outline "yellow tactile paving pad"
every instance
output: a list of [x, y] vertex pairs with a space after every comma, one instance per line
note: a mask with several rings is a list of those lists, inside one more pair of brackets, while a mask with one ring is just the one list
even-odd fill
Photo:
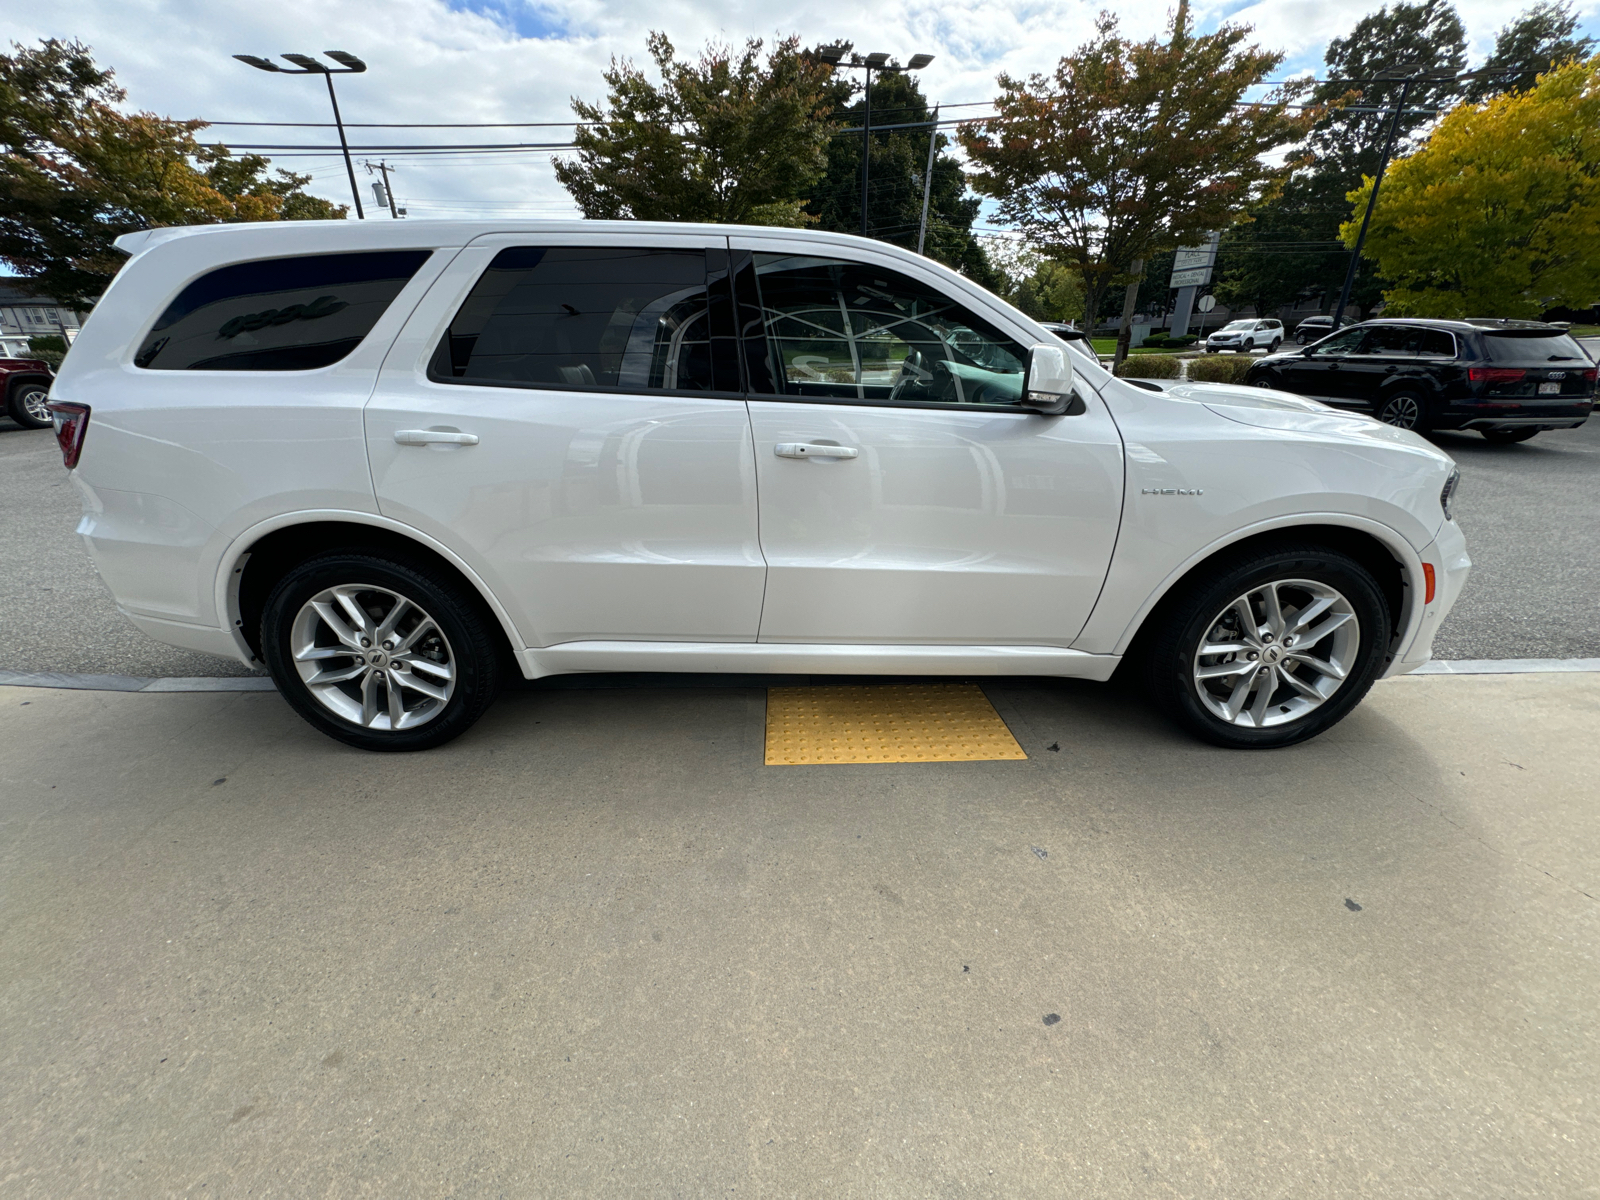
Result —
[[1023, 759], [1027, 757], [978, 685], [970, 684], [788, 687], [768, 689], [765, 764], [770, 765], [929, 762]]

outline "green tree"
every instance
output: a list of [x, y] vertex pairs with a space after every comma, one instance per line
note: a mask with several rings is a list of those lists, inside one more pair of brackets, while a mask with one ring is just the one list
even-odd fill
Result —
[[[1541, 77], [1532, 90], [1499, 96], [1484, 106], [1461, 105], [1443, 119], [1421, 150], [1394, 163], [1385, 179], [1365, 248], [1391, 284], [1384, 294], [1390, 312], [1423, 316], [1532, 318], [1551, 306], [1586, 307], [1595, 300], [1600, 272], [1600, 56], [1585, 63], [1569, 63]], [[1341, 229], [1347, 243], [1353, 244], [1371, 185], [1370, 179], [1349, 195], [1355, 214]]]
[[[1280, 193], [1251, 208], [1249, 219], [1225, 231], [1219, 252], [1216, 295], [1230, 306], [1255, 305], [1261, 312], [1316, 296], [1323, 312], [1331, 311], [1349, 264], [1349, 252], [1342, 246], [1338, 228], [1348, 216], [1347, 193], [1376, 172], [1401, 85], [1381, 78], [1426, 72], [1450, 76], [1460, 72], [1466, 64], [1465, 31], [1454, 7], [1442, 0], [1387, 5], [1359, 20], [1347, 36], [1330, 41], [1324, 55], [1326, 82], [1317, 86], [1311, 98], [1325, 109], [1307, 142], [1310, 154], [1296, 166]], [[1399, 153], [1405, 153], [1415, 132], [1434, 120], [1435, 111], [1450, 104], [1459, 91], [1459, 84], [1447, 78], [1413, 84], [1399, 127]], [[1369, 260], [1360, 263], [1351, 300], [1365, 312], [1380, 300], [1383, 286]]]
[[[869, 186], [869, 235], [914, 250], [918, 241], [930, 130], [924, 128], [878, 129], [879, 125], [906, 125], [929, 121], [933, 113], [912, 74], [887, 72], [874, 80], [872, 102], [874, 131], [871, 135]], [[997, 288], [1001, 281], [972, 228], [982, 201], [968, 193], [966, 176], [957, 158], [940, 152], [951, 143], [947, 136], [938, 132], [931, 186], [925, 255], [961, 271], [984, 287]], [[822, 229], [853, 233], [860, 232], [861, 135], [838, 132], [828, 142], [826, 171], [809, 189], [807, 211], [816, 216]], [[859, 90], [839, 74], [832, 83], [836, 127], [859, 129], [864, 119], [864, 103]]]
[[1208, 36], [1194, 34], [1186, 0], [1180, 0], [1166, 41], [1132, 42], [1122, 36], [1109, 13], [1099, 16], [1093, 40], [1059, 62], [1053, 76], [999, 77], [998, 116], [962, 128], [962, 142], [977, 169], [973, 187], [999, 200], [1001, 215], [1048, 255], [1072, 265], [1084, 278], [1087, 312], [1098, 312], [1107, 289], [1139, 277], [1134, 267], [1159, 251], [1200, 241], [1207, 231], [1228, 226], [1240, 211], [1277, 187], [1291, 166], [1268, 164], [1266, 156], [1303, 138], [1315, 114], [1297, 115], [1289, 107], [1303, 91], [1299, 84], [1279, 88], [1258, 104], [1239, 105], [1246, 92], [1269, 78], [1284, 56], [1246, 44], [1249, 29], [1228, 24]]
[[98, 67], [83, 44], [48, 39], [35, 49], [14, 45], [13, 55], [0, 55], [0, 257], [44, 294], [73, 307], [88, 309], [124, 261], [111, 243], [122, 234], [156, 226], [221, 222], [339, 217], [346, 210], [303, 193], [308, 177], [281, 172], [269, 179], [266, 160], [257, 156], [238, 159], [200, 146], [192, 136], [205, 122], [168, 120], [148, 113], [125, 114], [116, 107], [126, 98], [109, 70]]
[[1596, 43], [1591, 37], [1574, 37], [1580, 19], [1567, 3], [1542, 0], [1526, 10], [1497, 34], [1495, 49], [1478, 70], [1496, 73], [1471, 80], [1465, 94], [1468, 100], [1479, 102], [1507, 91], [1524, 91], [1533, 87], [1539, 75], [1566, 61], [1587, 59]]
[[831, 125], [831, 67], [800, 52], [796, 37], [780, 40], [762, 65], [760, 39], [750, 39], [738, 55], [727, 45], [709, 44], [697, 62], [679, 62], [666, 35], [652, 31], [647, 46], [663, 82], [658, 86], [629, 60], [615, 60], [604, 76], [610, 95], [602, 105], [574, 98], [571, 105], [582, 122], [575, 135], [576, 159], [555, 161], [555, 174], [588, 218], [796, 225], [815, 222], [803, 207], [808, 187], [824, 172]]

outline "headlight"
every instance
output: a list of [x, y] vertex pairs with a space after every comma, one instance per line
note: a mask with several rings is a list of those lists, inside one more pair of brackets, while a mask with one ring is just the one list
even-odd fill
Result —
[[1443, 487], [1440, 496], [1441, 507], [1447, 520], [1453, 520], [1453, 502], [1461, 477], [1460, 468], [1453, 468]]

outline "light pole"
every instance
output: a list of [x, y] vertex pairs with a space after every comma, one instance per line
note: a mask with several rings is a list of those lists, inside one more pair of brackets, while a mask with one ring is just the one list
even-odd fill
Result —
[[263, 57], [239, 54], [234, 58], [263, 71], [290, 74], [320, 74], [325, 76], [358, 219], [364, 219], [364, 212], [357, 185], [349, 149], [331, 76], [336, 73], [364, 73], [368, 67], [362, 60], [345, 51], [330, 50], [323, 53], [341, 66], [328, 67], [309, 55], [290, 53], [279, 55], [297, 66], [298, 70], [286, 69]]
[[889, 54], [880, 52], [862, 56], [850, 54], [849, 61], [845, 61], [846, 47], [838, 45], [819, 48], [817, 55], [834, 67], [860, 68], [865, 70], [864, 115], [862, 134], [861, 210], [860, 232], [863, 237], [868, 236], [868, 194], [870, 167], [871, 99], [871, 80], [873, 71], [884, 73], [900, 73], [922, 69], [934, 60], [935, 56], [923, 53], [914, 54], [904, 67], [889, 63]]

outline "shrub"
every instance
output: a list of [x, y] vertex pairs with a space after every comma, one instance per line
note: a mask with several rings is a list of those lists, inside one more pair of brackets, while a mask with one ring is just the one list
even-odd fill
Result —
[[64, 337], [57, 335], [46, 335], [44, 336], [31, 336], [28, 341], [29, 349], [35, 353], [53, 351], [63, 355], [67, 352], [68, 346]]
[[1144, 339], [1140, 348], [1157, 348], [1180, 349], [1187, 347], [1199, 339], [1193, 335], [1174, 336], [1167, 334], [1154, 334]]
[[1195, 382], [1243, 383], [1255, 359], [1247, 355], [1204, 355], [1189, 362], [1188, 379]]
[[1180, 372], [1179, 359], [1171, 355], [1137, 355], [1126, 358], [1116, 372], [1119, 377], [1151, 379], [1177, 379]]

